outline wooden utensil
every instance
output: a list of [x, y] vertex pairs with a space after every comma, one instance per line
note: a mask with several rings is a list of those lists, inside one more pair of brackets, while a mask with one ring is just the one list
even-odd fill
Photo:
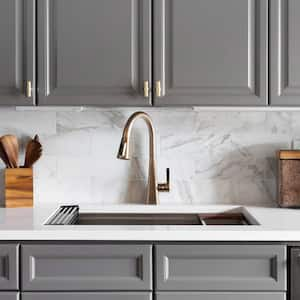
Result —
[[28, 143], [26, 147], [26, 151], [25, 158], [24, 167], [27, 168], [32, 168], [33, 164], [41, 157], [42, 153], [42, 145], [40, 144], [38, 135], [34, 135], [36, 136], [31, 140]]
[[17, 137], [13, 135], [5, 135], [0, 138], [1, 145], [2, 144], [3, 151], [5, 152], [8, 159], [9, 165], [12, 168], [18, 168], [18, 164], [19, 148]]
[[6, 167], [7, 168], [11, 168], [8, 158], [5, 151], [4, 150], [2, 145], [0, 141], [0, 157], [4, 163]]

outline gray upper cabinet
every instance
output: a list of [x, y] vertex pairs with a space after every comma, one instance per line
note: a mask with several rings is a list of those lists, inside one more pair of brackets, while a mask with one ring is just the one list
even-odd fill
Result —
[[260, 106], [267, 105], [267, 62], [268, 0], [260, 0], [154, 0], [154, 83], [155, 90], [154, 103], [159, 106], [206, 105], [228, 106], [232, 105], [243, 106]]
[[[34, 63], [35, 57], [34, 48], [34, 36], [35, 30], [34, 19], [35, 13], [34, 0], [1, 0], [0, 3], [0, 86], [0, 105], [33, 105], [35, 100], [35, 95], [34, 91], [35, 87], [34, 69], [35, 67]], [[24, 88], [27, 79], [32, 85], [28, 85], [29, 91], [26, 98]]]
[[300, 0], [270, 0], [270, 7], [271, 28], [270, 61], [270, 95], [271, 105], [286, 106], [300, 105], [300, 36], [299, 32], [300, 20]]
[[151, 89], [151, 0], [37, 0], [38, 30], [38, 104], [43, 105], [87, 105], [110, 106], [142, 106], [151, 105], [151, 90], [144, 91], [144, 82], [148, 82], [148, 87]]

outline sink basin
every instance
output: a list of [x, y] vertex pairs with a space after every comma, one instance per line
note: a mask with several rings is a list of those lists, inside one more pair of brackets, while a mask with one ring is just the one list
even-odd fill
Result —
[[77, 206], [61, 206], [49, 219], [46, 223], [46, 225], [196, 225], [200, 226], [221, 225], [257, 225], [257, 223], [254, 219], [242, 212], [234, 212], [232, 211], [216, 213], [139, 213], [102, 213], [80, 212], [79, 207]]

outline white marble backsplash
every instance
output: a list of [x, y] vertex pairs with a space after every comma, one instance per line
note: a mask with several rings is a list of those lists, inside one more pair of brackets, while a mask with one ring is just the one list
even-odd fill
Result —
[[[293, 140], [300, 139], [300, 112], [256, 111], [203, 111], [195, 109], [153, 109], [142, 109], [149, 113], [153, 119], [157, 135], [157, 168], [160, 181], [165, 181], [165, 167], [171, 167], [171, 193], [160, 193], [161, 203], [176, 204], [229, 204], [270, 206], [276, 204], [276, 150], [290, 147]], [[72, 108], [27, 110], [2, 108], [0, 112], [0, 135], [11, 133], [17, 135], [21, 139], [23, 149], [28, 137], [39, 134], [44, 148], [44, 155], [34, 168], [35, 203], [53, 202], [62, 203], [95, 203], [99, 204], [144, 203], [147, 177], [148, 159], [148, 137], [146, 128], [142, 121], [138, 121], [134, 131], [132, 160], [128, 161], [117, 160], [116, 156], [124, 124], [131, 113], [139, 109], [76, 109]], [[0, 191], [3, 195], [3, 174], [1, 174]], [[1, 161], [0, 168], [5, 168]]]

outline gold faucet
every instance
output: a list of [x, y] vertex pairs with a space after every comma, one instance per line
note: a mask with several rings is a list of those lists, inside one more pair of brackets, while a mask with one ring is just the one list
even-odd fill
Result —
[[168, 167], [167, 170], [167, 183], [157, 184], [156, 166], [155, 149], [155, 132], [152, 121], [150, 117], [147, 113], [143, 112], [136, 112], [131, 115], [125, 125], [117, 157], [120, 159], [129, 160], [129, 144], [131, 133], [134, 121], [141, 118], [146, 122], [148, 128], [149, 134], [149, 168], [147, 198], [146, 204], [159, 204], [158, 192], [170, 192], [170, 172]]

